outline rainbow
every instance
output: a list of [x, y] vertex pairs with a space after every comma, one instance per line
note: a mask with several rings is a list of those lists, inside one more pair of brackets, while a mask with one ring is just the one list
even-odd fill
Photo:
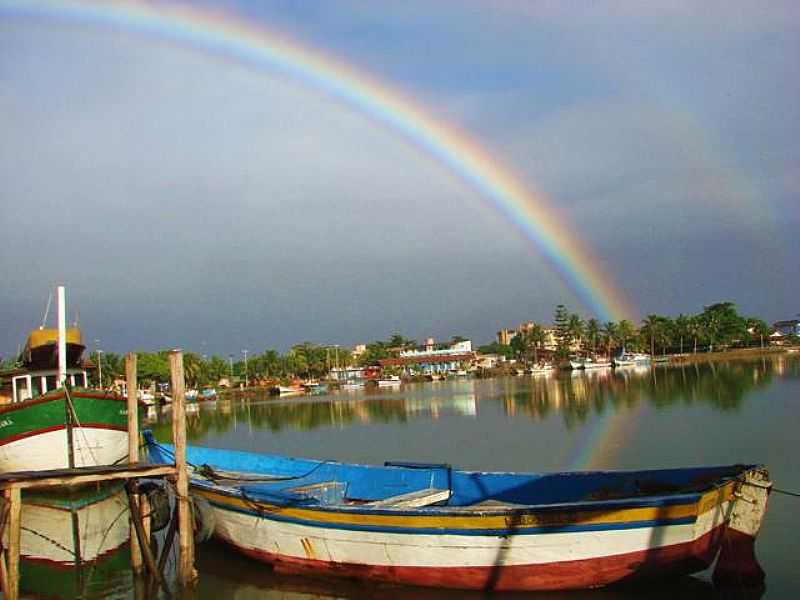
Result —
[[324, 55], [259, 23], [247, 21], [239, 15], [182, 5], [126, 0], [95, 2], [88, 0], [0, 0], [0, 14], [13, 17], [44, 19], [88, 24], [163, 38], [253, 66], [266, 67], [287, 74], [351, 106], [378, 122], [401, 134], [405, 139], [439, 161], [490, 203], [516, 227], [517, 231], [542, 253], [582, 304], [603, 321], [635, 317], [622, 292], [614, 286], [610, 277], [575, 234], [565, 225], [553, 203], [542, 194], [525, 186], [500, 162], [464, 132], [435, 118], [418, 103], [329, 54]]

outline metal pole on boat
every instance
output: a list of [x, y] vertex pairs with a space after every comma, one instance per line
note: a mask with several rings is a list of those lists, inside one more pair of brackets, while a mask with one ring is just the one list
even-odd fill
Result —
[[66, 323], [65, 290], [64, 286], [57, 286], [57, 308], [58, 330], [58, 366], [57, 387], [63, 387], [66, 379]]

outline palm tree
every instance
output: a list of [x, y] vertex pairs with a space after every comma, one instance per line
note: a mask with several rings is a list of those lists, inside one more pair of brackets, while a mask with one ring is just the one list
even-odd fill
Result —
[[610, 357], [612, 346], [616, 342], [618, 334], [618, 327], [616, 323], [609, 321], [603, 327], [602, 333], [605, 338], [607, 350], [607, 353]]
[[601, 326], [598, 320], [594, 318], [590, 318], [586, 323], [585, 332], [587, 338], [591, 341], [592, 349], [592, 353], [595, 354], [596, 352], [596, 341], [600, 334], [601, 330]]
[[576, 313], [572, 313], [569, 317], [567, 325], [567, 330], [571, 340], [577, 341], [579, 350], [581, 349], [584, 335], [584, 330], [585, 324], [581, 317]]
[[679, 337], [680, 345], [680, 353], [683, 354], [684, 341], [684, 337], [689, 335], [690, 329], [691, 319], [680, 313], [674, 322], [674, 333]]
[[534, 363], [538, 365], [538, 349], [545, 344], [547, 336], [543, 326], [534, 323], [528, 334], [528, 337], [533, 345], [534, 359]]
[[619, 322], [617, 329], [617, 337], [624, 347], [628, 341], [634, 337], [636, 333], [636, 329], [630, 321], [624, 319]]
[[649, 338], [651, 356], [655, 356], [655, 339], [657, 336], [660, 323], [660, 317], [654, 314], [650, 314], [642, 322], [642, 326], [639, 333], [644, 337]]

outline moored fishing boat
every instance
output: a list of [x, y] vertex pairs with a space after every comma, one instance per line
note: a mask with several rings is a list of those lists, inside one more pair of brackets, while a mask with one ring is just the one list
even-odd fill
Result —
[[[191, 493], [208, 501], [214, 515], [217, 536], [250, 557], [272, 564], [278, 572], [326, 574], [446, 588], [493, 590], [545, 590], [596, 587], [636, 577], [678, 576], [703, 570], [713, 562], [724, 539], [727, 553], [720, 556], [718, 569], [734, 568], [742, 580], [757, 581], [761, 575], [752, 551], [771, 485], [766, 470], [758, 465], [619, 472], [590, 472], [543, 474], [493, 473], [458, 471], [447, 465], [389, 463], [380, 467], [190, 447], [186, 458], [190, 464], [203, 465], [192, 473]], [[152, 462], [171, 462], [171, 447], [157, 445], [149, 434], [145, 434]]]
[[23, 351], [21, 365], [1, 375], [11, 383], [10, 403], [0, 407], [0, 471], [20, 471], [108, 465], [116, 463], [127, 457], [127, 398], [113, 393], [88, 389], [87, 366], [81, 360], [81, 355], [70, 356], [66, 348], [67, 338], [64, 317], [64, 289], [58, 288], [59, 326], [62, 335], [55, 349], [55, 360], [57, 367], [42, 366], [42, 361], [28, 362]]
[[[105, 465], [117, 463], [127, 456], [127, 401], [125, 397], [106, 392], [77, 388], [68, 391], [61, 388], [31, 399], [0, 406], [0, 472], [36, 470]], [[74, 464], [70, 464], [69, 452], [70, 448], [69, 437], [71, 433]]]

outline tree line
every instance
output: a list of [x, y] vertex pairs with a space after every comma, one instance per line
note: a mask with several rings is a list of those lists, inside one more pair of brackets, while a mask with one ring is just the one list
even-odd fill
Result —
[[550, 330], [555, 340], [555, 358], [565, 358], [571, 354], [603, 354], [609, 356], [622, 350], [648, 352], [652, 355], [705, 351], [741, 346], [766, 345], [771, 328], [763, 319], [739, 315], [733, 302], [721, 302], [704, 307], [702, 312], [692, 315], [680, 314], [676, 317], [651, 314], [644, 318], [638, 328], [628, 320], [601, 322], [593, 317], [585, 321], [579, 314], [571, 312], [561, 303], [555, 310], [552, 329], [536, 323], [519, 331], [512, 339], [508, 346], [495, 343], [480, 347], [481, 352], [497, 352], [509, 357], [538, 362], [539, 355], [545, 352]]

